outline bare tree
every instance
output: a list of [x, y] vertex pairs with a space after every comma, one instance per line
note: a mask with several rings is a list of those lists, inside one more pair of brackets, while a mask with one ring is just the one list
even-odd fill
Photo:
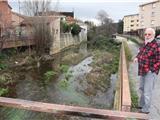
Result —
[[49, 23], [49, 18], [47, 17], [44, 17], [44, 15], [47, 16], [47, 13], [49, 13], [51, 6], [50, 8], [51, 2], [50, 0], [27, 0], [23, 2], [23, 8], [24, 8], [23, 10], [26, 15], [30, 16], [29, 21], [29, 26], [30, 24], [33, 32], [33, 37], [35, 41], [36, 47], [36, 51], [38, 55], [43, 54], [44, 54], [46, 50], [49, 46], [51, 39], [52, 36], [51, 36], [49, 24], [48, 21]]
[[108, 19], [109, 21], [109, 15], [105, 12], [107, 11], [101, 10], [97, 13], [97, 18], [101, 23], [101, 25], [105, 24]]
[[51, 0], [38, 0], [40, 1], [36, 0], [26, 0], [24, 1], [22, 7], [23, 5], [23, 11], [26, 15], [31, 16], [38, 16], [41, 12], [42, 14], [45, 13], [50, 10], [51, 6], [50, 8], [51, 2]]
[[40, 65], [40, 61], [42, 57], [43, 59], [43, 55], [47, 53], [48, 55], [50, 48], [51, 44], [53, 41], [53, 32], [51, 35], [51, 29], [50, 22], [55, 20], [53, 18], [52, 16], [52, 20], [48, 15], [51, 9], [51, 0], [25, 0], [27, 1], [23, 2], [23, 11], [25, 14], [26, 15], [31, 16], [28, 18], [29, 22], [29, 26], [31, 27], [32, 31], [32, 36], [35, 42], [35, 48], [37, 55], [36, 57], [35, 55], [35, 59], [37, 62], [37, 67], [41, 66]]
[[36, 21], [33, 22], [33, 37], [35, 41], [36, 45], [36, 52], [38, 56], [40, 56], [46, 53], [50, 53], [49, 52], [53, 38], [53, 34], [51, 34], [50, 25], [48, 23], [49, 21], [50, 20], [43, 17], [41, 18], [39, 18], [38, 22]]
[[109, 37], [114, 33], [116, 32], [116, 28], [114, 24], [112, 19], [108, 17], [110, 16], [103, 10], [100, 10], [97, 15], [97, 19], [100, 20], [101, 24], [97, 29], [97, 32], [100, 33], [105, 36]]

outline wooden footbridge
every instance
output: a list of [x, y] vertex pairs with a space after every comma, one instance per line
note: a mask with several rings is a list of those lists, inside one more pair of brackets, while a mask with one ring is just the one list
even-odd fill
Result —
[[147, 114], [138, 113], [134, 112], [130, 112], [131, 108], [131, 100], [129, 83], [128, 76], [126, 61], [124, 49], [123, 44], [122, 45], [121, 52], [120, 52], [119, 77], [119, 83], [118, 81], [119, 87], [118, 86], [119, 91], [116, 93], [115, 97], [114, 110], [110, 110], [100, 109], [90, 108], [75, 106], [62, 105], [58, 104], [45, 103], [33, 101], [24, 100], [20, 99], [16, 99], [10, 98], [0, 97], [0, 105], [3, 106], [21, 109], [31, 110], [33, 111], [44, 112], [62, 115], [67, 115], [78, 116], [96, 118], [102, 118], [112, 120], [127, 120], [130, 118], [138, 119], [141, 120], [145, 120], [149, 119]]

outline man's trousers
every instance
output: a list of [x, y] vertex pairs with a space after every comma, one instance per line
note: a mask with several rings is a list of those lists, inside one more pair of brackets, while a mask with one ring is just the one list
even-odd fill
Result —
[[141, 92], [140, 101], [140, 107], [142, 107], [142, 112], [149, 112], [149, 107], [150, 109], [151, 103], [152, 93], [154, 88], [155, 82], [157, 78], [157, 74], [150, 71], [145, 75], [140, 77], [140, 88], [139, 88]]

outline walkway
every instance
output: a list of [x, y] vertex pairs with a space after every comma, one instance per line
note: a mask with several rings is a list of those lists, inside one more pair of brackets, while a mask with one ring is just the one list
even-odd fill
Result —
[[[148, 120], [160, 120], [160, 75], [159, 73], [158, 78], [156, 82], [155, 87], [153, 94], [152, 103], [150, 111], [149, 116], [150, 119]], [[138, 64], [136, 63], [131, 62], [129, 68], [129, 77], [131, 80], [135, 80], [136, 84], [136, 89], [139, 95], [138, 85], [139, 87], [139, 76], [136, 74], [138, 74], [137, 72], [138, 68]], [[138, 51], [138, 46], [134, 43], [130, 41], [127, 42], [131, 51], [133, 57], [136, 56], [136, 55]]]

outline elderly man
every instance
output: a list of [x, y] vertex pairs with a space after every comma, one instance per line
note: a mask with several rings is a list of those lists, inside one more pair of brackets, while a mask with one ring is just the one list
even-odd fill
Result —
[[140, 103], [141, 111], [139, 112], [148, 113], [149, 113], [149, 110], [151, 103], [152, 92], [154, 87], [155, 81], [157, 78], [157, 74], [159, 73], [160, 65], [160, 48], [156, 40], [154, 39], [155, 35], [155, 30], [151, 28], [147, 28], [145, 31], [144, 36], [145, 40], [143, 45], [140, 48], [138, 54], [134, 60], [134, 62], [137, 62], [138, 60], [138, 74], [140, 77], [140, 91], [141, 89]]

